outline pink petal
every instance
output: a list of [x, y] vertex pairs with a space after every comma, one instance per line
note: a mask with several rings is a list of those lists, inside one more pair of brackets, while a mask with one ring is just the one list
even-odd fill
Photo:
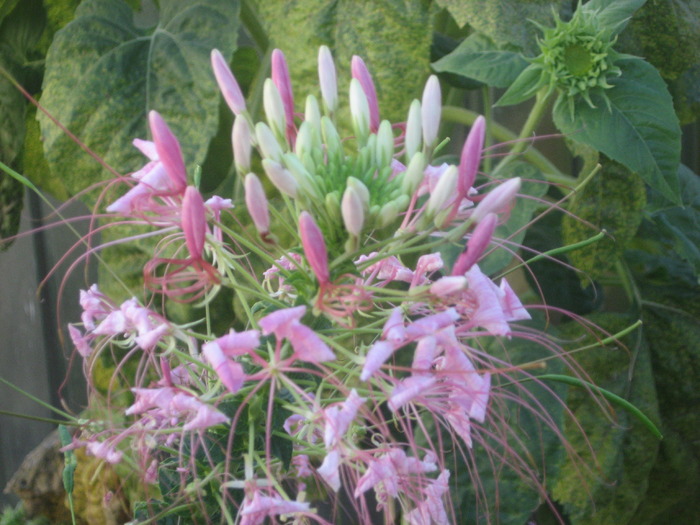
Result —
[[340, 488], [341, 484], [339, 468], [340, 464], [340, 455], [338, 451], [333, 451], [325, 456], [322, 464], [317, 470], [318, 474], [327, 482], [334, 492], [338, 492]]
[[294, 322], [299, 322], [306, 312], [306, 306], [302, 305], [296, 307], [277, 310], [260, 319], [259, 324], [262, 329], [262, 335], [269, 335], [273, 333], [279, 338], [287, 338], [289, 333], [289, 328]]
[[326, 244], [322, 232], [310, 214], [306, 211], [302, 211], [299, 217], [299, 228], [303, 250], [310, 265], [320, 285], [330, 282], [330, 275], [328, 265], [328, 258]]
[[296, 358], [308, 362], [316, 363], [335, 360], [336, 356], [331, 350], [312, 329], [299, 323], [295, 323], [290, 326], [289, 334], [287, 337], [293, 347]]
[[245, 376], [243, 368], [240, 363], [235, 362], [226, 356], [216, 340], [204, 344], [202, 348], [202, 352], [204, 356], [214, 369], [217, 375], [229, 392], [236, 393], [242, 386], [244, 382]]
[[466, 197], [473, 185], [475, 180], [481, 159], [481, 155], [483, 147], [485, 134], [485, 126], [486, 122], [484, 117], [480, 115], [473, 124], [463, 147], [460, 159], [459, 169], [458, 192], [461, 197]]
[[178, 193], [184, 190], [187, 184], [187, 180], [186, 171], [182, 154], [179, 143], [177, 139], [163, 119], [157, 112], [153, 110], [149, 112], [149, 122], [151, 131], [159, 159], [162, 163], [171, 182], [173, 190]]
[[246, 103], [240, 88], [226, 61], [223, 56], [218, 50], [214, 49], [211, 53], [211, 58], [212, 66], [217, 82], [225, 100], [234, 114], [238, 115], [246, 111]]
[[200, 260], [202, 257], [205, 241], [207, 225], [205, 208], [203, 199], [200, 192], [193, 185], [186, 188], [182, 204], [181, 217], [181, 227], [184, 233], [185, 241], [191, 257], [195, 260]]
[[365, 362], [360, 377], [360, 381], [367, 381], [391, 356], [395, 349], [395, 345], [387, 341], [376, 341], [367, 353], [365, 357]]
[[370, 119], [370, 131], [375, 134], [379, 127], [380, 120], [379, 115], [378, 101], [375, 87], [371, 75], [364, 62], [359, 56], [353, 56], [351, 62], [351, 67], [352, 77], [358, 80], [366, 96], [369, 107]]
[[391, 393], [388, 405], [391, 411], [394, 412], [413, 400], [436, 382], [435, 376], [431, 375], [415, 375], [404, 379], [398, 383]]

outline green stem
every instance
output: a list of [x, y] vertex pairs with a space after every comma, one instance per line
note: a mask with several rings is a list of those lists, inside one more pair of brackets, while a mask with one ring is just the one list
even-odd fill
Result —
[[[548, 181], [566, 186], [573, 186], [578, 182], [576, 178], [563, 173], [540, 152], [534, 148], [531, 147], [522, 154], [525, 159], [540, 170]], [[462, 108], [451, 106], [445, 106], [442, 110], [442, 119], [471, 126], [479, 114], [473, 111]], [[492, 134], [495, 139], [499, 141], [505, 142], [517, 140], [517, 136], [512, 131], [496, 122], [491, 119], [488, 126], [488, 133]]]

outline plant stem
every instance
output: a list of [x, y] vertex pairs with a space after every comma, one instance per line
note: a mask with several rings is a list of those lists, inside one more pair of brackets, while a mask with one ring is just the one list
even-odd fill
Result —
[[[577, 184], [576, 178], [563, 173], [540, 152], [534, 148], [531, 147], [522, 154], [525, 159], [540, 170], [547, 180], [553, 183], [571, 187]], [[442, 110], [442, 115], [443, 119], [462, 124], [471, 126], [475, 120], [479, 116], [476, 112], [462, 108], [451, 106], [445, 106]], [[488, 131], [497, 141], [507, 142], [517, 140], [517, 136], [507, 128], [492, 120], [489, 121]]]

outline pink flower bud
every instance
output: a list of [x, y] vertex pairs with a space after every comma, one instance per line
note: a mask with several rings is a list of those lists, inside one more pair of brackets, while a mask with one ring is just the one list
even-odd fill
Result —
[[357, 191], [349, 185], [344, 192], [341, 204], [341, 211], [345, 227], [350, 234], [356, 237], [360, 236], [364, 223], [364, 212], [362, 200]]
[[246, 111], [246, 103], [240, 88], [226, 61], [222, 55], [218, 50], [214, 49], [211, 53], [211, 60], [212, 66], [217, 82], [226, 102], [234, 114], [238, 115]]
[[290, 171], [286, 169], [279, 163], [269, 159], [264, 159], [262, 162], [264, 170], [272, 182], [279, 191], [288, 196], [294, 198], [297, 196], [299, 184]]
[[181, 227], [184, 233], [186, 244], [192, 258], [196, 260], [201, 259], [204, 246], [207, 226], [205, 208], [201, 193], [193, 186], [188, 186], [185, 192], [182, 204], [181, 217]]
[[441, 175], [433, 191], [432, 191], [427, 204], [426, 213], [428, 216], [432, 217], [447, 206], [454, 198], [457, 185], [457, 170], [455, 166], [449, 166], [447, 170]]
[[351, 62], [351, 67], [352, 77], [358, 80], [366, 96], [369, 107], [369, 126], [371, 132], [376, 133], [380, 124], [379, 114], [378, 101], [375, 87], [371, 76], [363, 60], [358, 56], [353, 56]]
[[468, 195], [469, 189], [473, 186], [481, 159], [481, 154], [484, 142], [485, 132], [485, 120], [483, 116], [479, 116], [474, 122], [463, 147], [458, 170], [459, 175], [458, 182], [458, 190], [460, 197], [464, 197]]
[[149, 124], [154, 140], [156, 150], [160, 161], [163, 165], [168, 176], [173, 186], [173, 190], [179, 193], [185, 189], [187, 182], [186, 171], [179, 142], [163, 119], [157, 112], [153, 110], [149, 112]]
[[274, 49], [272, 53], [271, 60], [272, 80], [276, 86], [281, 97], [284, 108], [286, 120], [286, 139], [293, 145], [295, 135], [294, 120], [294, 102], [290, 76], [284, 53], [278, 49]]
[[457, 259], [454, 265], [452, 273], [453, 276], [462, 276], [477, 262], [492, 239], [493, 233], [497, 225], [497, 216], [493, 213], [489, 213], [478, 223], [467, 243], [466, 249]]
[[253, 172], [246, 175], [244, 183], [246, 205], [250, 215], [257, 230], [260, 234], [265, 234], [269, 232], [270, 219], [269, 216], [268, 203], [264, 189], [258, 177]]
[[326, 244], [321, 231], [311, 215], [307, 211], [302, 211], [299, 217], [299, 227], [302, 244], [307, 260], [320, 284], [328, 283], [330, 279]]
[[521, 186], [521, 179], [517, 177], [508, 180], [497, 187], [490, 192], [479, 202], [471, 216], [472, 220], [478, 223], [489, 213], [499, 213], [509, 206]]
[[319, 50], [318, 59], [318, 67], [321, 92], [327, 113], [331, 113], [335, 112], [338, 100], [336, 71], [332, 55], [328, 46], [321, 46]]
[[426, 146], [433, 146], [437, 139], [441, 115], [441, 93], [439, 81], [435, 75], [431, 75], [428, 80], [424, 89], [421, 106], [421, 119], [423, 134], [423, 139]]
[[243, 116], [237, 116], [234, 121], [231, 137], [235, 164], [239, 174], [246, 173], [250, 170], [251, 153], [252, 145], [251, 129], [248, 120]]

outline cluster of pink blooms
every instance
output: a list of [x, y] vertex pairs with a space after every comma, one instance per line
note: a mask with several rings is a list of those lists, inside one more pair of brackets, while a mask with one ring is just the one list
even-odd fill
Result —
[[[264, 100], [267, 123], [253, 124], [237, 82], [219, 51], [212, 52], [213, 69], [224, 98], [236, 116], [232, 132], [235, 161], [255, 235], [231, 226], [231, 200], [215, 196], [205, 201], [197, 187], [188, 184], [185, 164], [177, 139], [157, 112], [148, 115], [153, 141], [134, 141], [150, 161], [132, 176], [133, 187], [106, 209], [121, 218], [151, 226], [163, 238], [155, 255], [143, 268], [146, 289], [178, 301], [210, 300], [222, 288], [246, 287], [244, 302], [253, 296], [258, 307], [244, 306], [249, 318], [237, 320], [246, 330], [217, 335], [193, 325], [180, 326], [133, 298], [117, 306], [94, 286], [81, 293], [82, 327], [70, 325], [71, 338], [87, 365], [113, 345], [143, 357], [132, 392], [136, 400], [122, 411], [132, 421], [130, 428], [84, 435], [77, 443], [110, 462], [121, 461], [123, 455], [140, 455], [139, 464], [158, 463], [158, 446], [176, 446], [188, 435], [199, 436], [201, 448], [209, 431], [227, 429], [234, 440], [243, 439], [234, 431], [244, 405], [262, 398], [264, 437], [249, 440], [246, 457], [216, 470], [224, 505], [238, 505], [236, 524], [258, 524], [270, 517], [295, 515], [325, 523], [306, 496], [309, 482], [316, 478], [330, 495], [342, 490], [356, 499], [359, 516], [369, 517], [369, 500], [383, 510], [398, 504], [409, 524], [454, 523], [449, 506], [450, 470], [425, 418], [455, 437], [455, 448], [471, 448], [488, 416], [493, 373], [474, 339], [512, 335], [511, 322], [530, 318], [505, 277], [496, 285], [478, 265], [520, 187], [520, 179], [510, 179], [484, 195], [474, 187], [484, 140], [484, 119], [474, 122], [458, 166], [428, 164], [437, 143], [441, 100], [437, 77], [429, 78], [421, 101], [414, 101], [398, 138], [388, 122], [380, 120], [376, 92], [369, 72], [361, 58], [353, 58], [349, 105], [358, 155], [350, 160], [333, 122], [338, 102], [335, 68], [328, 48], [319, 52], [319, 76], [323, 107], [310, 95], [300, 126], [284, 55], [277, 49], [272, 55], [272, 79], [265, 83]], [[251, 170], [253, 147], [258, 149], [268, 179], [279, 190], [281, 206], [271, 207], [260, 179]], [[281, 389], [294, 400], [287, 403], [286, 437], [273, 433], [271, 417]], [[421, 246], [441, 242], [467, 242], [452, 268], [446, 268], [439, 253]], [[293, 456], [288, 471], [270, 451], [272, 440], [287, 439], [293, 443]], [[282, 247], [272, 231], [290, 218], [298, 225], [291, 245]], [[247, 256], [267, 264], [262, 276], [240, 261]], [[338, 179], [344, 161], [363, 168]], [[221, 408], [227, 400], [238, 400], [234, 414]]]

